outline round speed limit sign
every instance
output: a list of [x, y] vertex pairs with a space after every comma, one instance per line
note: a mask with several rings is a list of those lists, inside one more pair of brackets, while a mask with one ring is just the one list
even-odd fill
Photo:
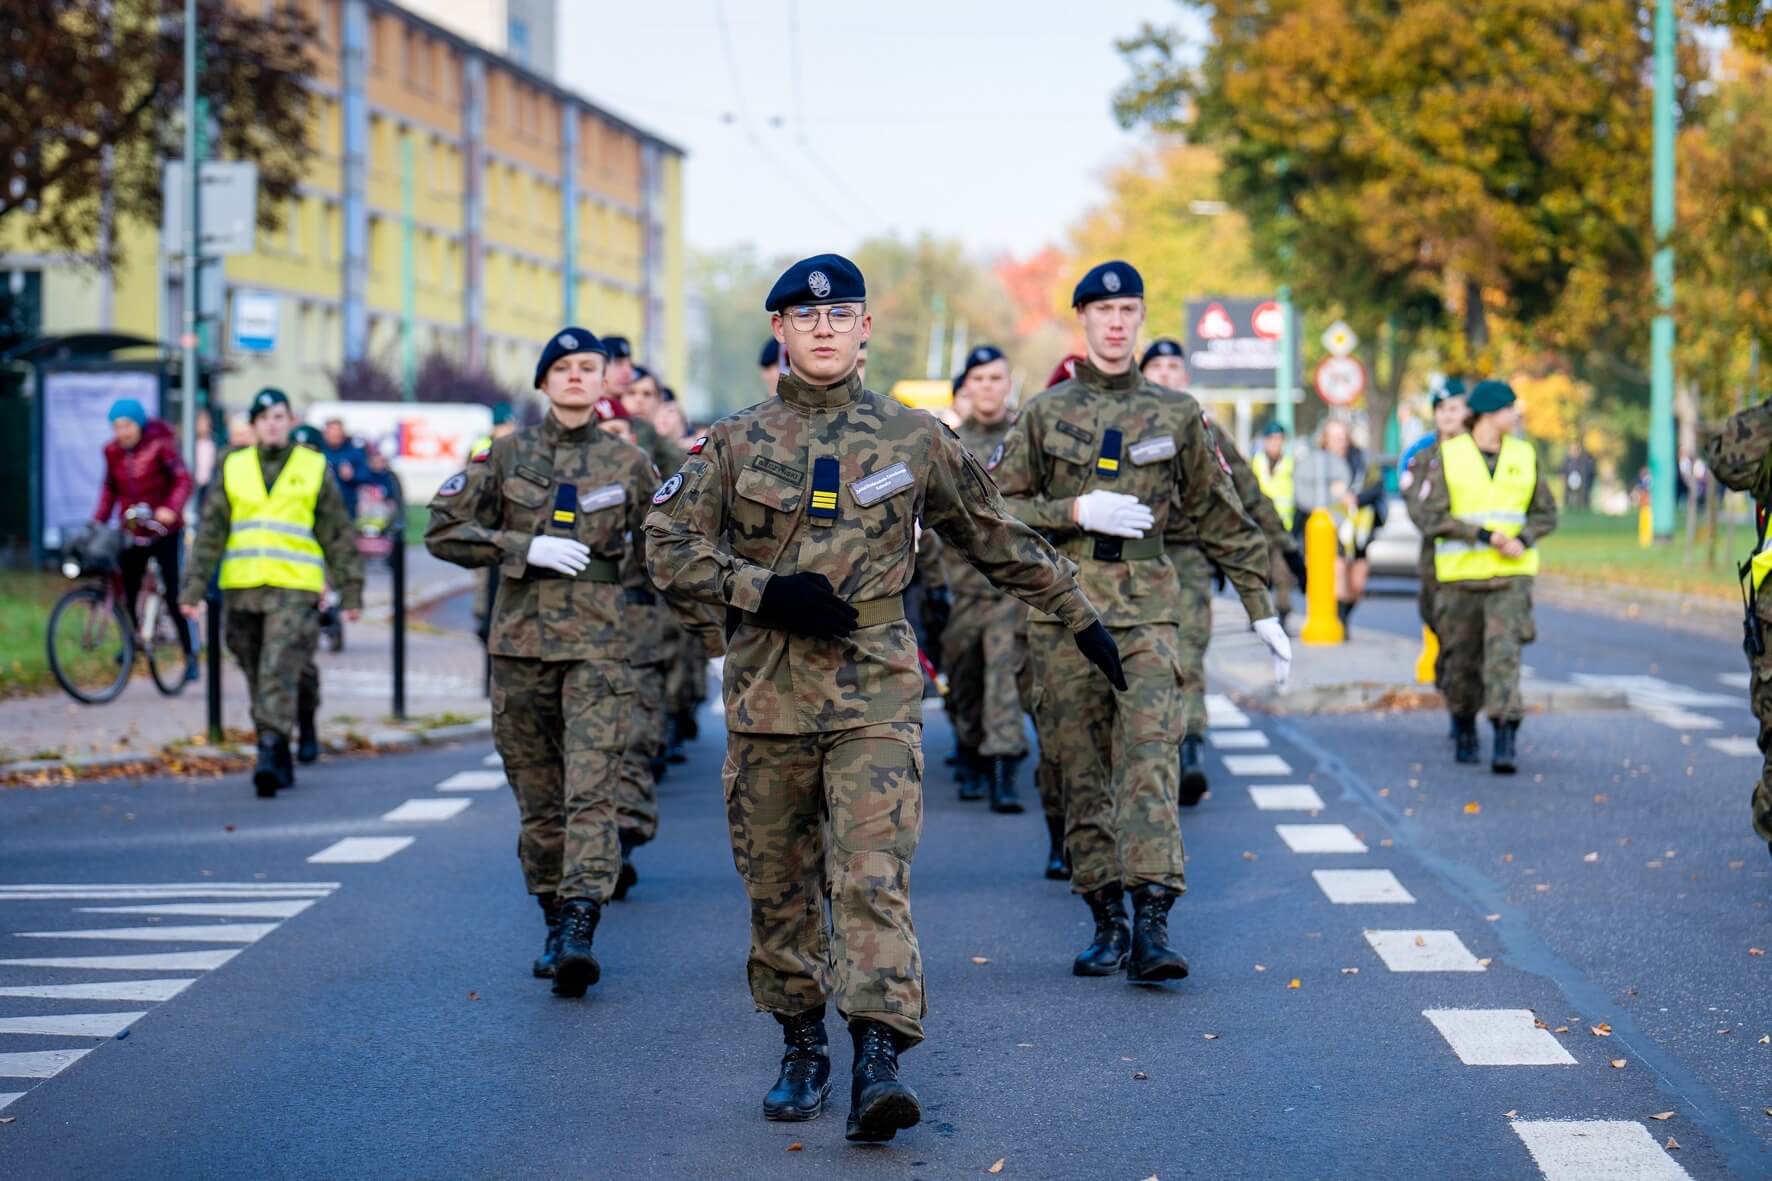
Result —
[[1357, 358], [1330, 356], [1320, 362], [1315, 372], [1315, 386], [1323, 400], [1330, 405], [1341, 407], [1351, 405], [1366, 391], [1367, 371]]

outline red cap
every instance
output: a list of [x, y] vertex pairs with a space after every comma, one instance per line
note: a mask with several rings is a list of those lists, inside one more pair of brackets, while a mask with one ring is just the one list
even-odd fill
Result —
[[1075, 366], [1086, 359], [1083, 355], [1073, 354], [1067, 356], [1056, 366], [1048, 380], [1045, 389], [1075, 378]]

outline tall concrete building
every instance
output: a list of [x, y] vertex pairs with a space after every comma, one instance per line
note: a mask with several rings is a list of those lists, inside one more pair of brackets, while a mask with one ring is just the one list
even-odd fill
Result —
[[555, 77], [555, 47], [560, 0], [406, 0], [406, 7], [413, 12], [544, 77]]

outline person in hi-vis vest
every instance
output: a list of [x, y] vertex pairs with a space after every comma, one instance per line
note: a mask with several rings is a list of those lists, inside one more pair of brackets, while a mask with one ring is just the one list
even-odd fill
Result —
[[1411, 490], [1423, 535], [1435, 539], [1436, 613], [1444, 656], [1443, 689], [1453, 721], [1458, 762], [1479, 762], [1475, 715], [1483, 707], [1494, 726], [1493, 771], [1506, 775], [1516, 771], [1515, 739], [1524, 710], [1520, 686], [1522, 646], [1535, 638], [1531, 599], [1533, 579], [1540, 567], [1537, 543], [1556, 528], [1557, 510], [1532, 444], [1512, 434], [1520, 419], [1513, 390], [1502, 381], [1480, 381], [1467, 400], [1473, 419], [1469, 433], [1441, 442], [1437, 461]]
[[290, 740], [297, 727], [298, 686], [303, 667], [311, 660], [318, 637], [320, 597], [329, 584], [339, 593], [346, 618], [355, 621], [361, 606], [364, 573], [351, 517], [321, 454], [291, 441], [294, 419], [284, 392], [266, 387], [253, 398], [248, 415], [256, 443], [231, 452], [221, 463], [204, 507], [180, 599], [182, 612], [195, 620], [211, 577], [218, 571], [226, 614], [225, 641], [245, 671], [258, 738], [254, 783], [260, 797], [270, 797], [295, 782]]

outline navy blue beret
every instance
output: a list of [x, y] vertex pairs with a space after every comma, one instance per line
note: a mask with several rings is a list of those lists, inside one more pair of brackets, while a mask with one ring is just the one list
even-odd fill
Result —
[[603, 339], [606, 355], [612, 360], [630, 359], [633, 355], [630, 343], [625, 336], [608, 336]]
[[953, 392], [957, 394], [960, 390], [963, 384], [965, 376], [964, 372], [953, 376], [951, 383]]
[[1073, 307], [1080, 307], [1094, 301], [1117, 298], [1142, 297], [1144, 293], [1142, 277], [1132, 265], [1119, 259], [1097, 265], [1085, 274], [1073, 291]]
[[1431, 405], [1436, 407], [1448, 398], [1465, 397], [1468, 391], [1462, 379], [1454, 377], [1446, 380], [1442, 386], [1431, 395]]
[[1000, 349], [992, 345], [981, 345], [974, 348], [968, 353], [958, 378], [961, 382], [974, 369], [1006, 358]]
[[567, 327], [554, 334], [547, 343], [537, 363], [534, 376], [534, 388], [541, 388], [546, 374], [553, 364], [563, 357], [579, 353], [594, 353], [609, 357], [609, 345], [587, 330], [580, 327]]
[[1504, 382], [1495, 380], [1485, 380], [1478, 383], [1467, 399], [1467, 407], [1475, 414], [1482, 414], [1494, 412], [1513, 404], [1516, 400], [1516, 394], [1509, 385]]
[[865, 283], [859, 268], [849, 260], [837, 254], [820, 254], [796, 262], [785, 271], [768, 294], [765, 304], [766, 311], [779, 312], [789, 307], [847, 302], [860, 302], [866, 299]]
[[757, 363], [760, 368], [778, 368], [780, 361], [780, 343], [772, 337], [762, 346]]
[[1141, 370], [1148, 365], [1154, 359], [1160, 357], [1175, 357], [1185, 360], [1185, 352], [1181, 345], [1171, 338], [1159, 338], [1151, 343], [1143, 355], [1140, 364]]

